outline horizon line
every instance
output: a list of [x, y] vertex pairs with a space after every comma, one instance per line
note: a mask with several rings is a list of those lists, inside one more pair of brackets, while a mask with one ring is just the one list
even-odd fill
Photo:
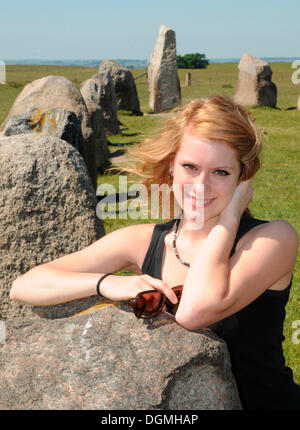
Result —
[[[103, 61], [105, 59], [92, 58], [49, 58], [31, 57], [23, 58], [25, 57], [21, 58], [6, 58], [2, 60], [5, 61], [32, 61], [30, 60], [37, 61]], [[257, 58], [291, 59], [300, 59], [300, 56], [261, 56]], [[113, 57], [115, 58], [109, 58], [110, 61], [111, 60], [115, 60], [138, 61], [142, 62], [144, 61], [148, 61], [148, 59], [144, 58], [145, 59], [123, 57], [125, 58]], [[208, 60], [227, 60], [241, 58], [240, 56], [238, 57], [210, 57], [212, 58], [207, 57]], [[108, 59], [106, 57], [105, 60]]]

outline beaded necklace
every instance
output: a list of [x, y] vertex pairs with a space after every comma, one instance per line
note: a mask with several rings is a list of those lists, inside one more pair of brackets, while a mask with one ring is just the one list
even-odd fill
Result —
[[176, 238], [179, 225], [181, 217], [176, 220], [175, 232], [174, 230], [173, 239], [172, 245], [174, 253], [179, 262], [184, 265], [190, 267], [190, 263], [183, 261], [180, 257], [177, 251], [176, 246]]

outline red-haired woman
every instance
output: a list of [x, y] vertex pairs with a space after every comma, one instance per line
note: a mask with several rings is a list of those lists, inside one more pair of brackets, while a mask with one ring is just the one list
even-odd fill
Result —
[[[181, 217], [159, 224], [142, 224], [125, 227], [108, 234], [87, 248], [39, 266], [17, 278], [12, 287], [10, 298], [34, 305], [51, 305], [96, 294], [96, 285], [103, 296], [112, 300], [127, 300], [146, 290], [160, 290], [172, 303], [177, 304], [177, 297], [171, 287], [183, 284], [182, 296], [175, 315], [176, 321], [188, 330], [210, 327], [227, 343], [235, 377], [244, 409], [300, 409], [300, 387], [294, 383], [291, 369], [285, 366], [282, 348], [285, 307], [289, 297], [298, 244], [296, 231], [288, 222], [281, 220], [266, 221], [253, 218], [247, 208], [253, 194], [251, 181], [260, 166], [261, 134], [244, 108], [219, 95], [193, 101], [169, 119], [159, 135], [140, 144], [131, 156], [136, 165], [127, 171], [144, 176], [143, 183], [149, 188], [151, 184], [176, 185], [175, 199], [180, 207], [183, 198], [194, 211], [187, 211], [183, 204]], [[126, 269], [135, 272], [135, 276], [117, 276], [112, 273]], [[195, 214], [202, 212], [202, 225], [197, 225]], [[205, 194], [199, 199], [197, 192], [200, 184]], [[189, 186], [189, 191], [184, 195], [185, 186]]]

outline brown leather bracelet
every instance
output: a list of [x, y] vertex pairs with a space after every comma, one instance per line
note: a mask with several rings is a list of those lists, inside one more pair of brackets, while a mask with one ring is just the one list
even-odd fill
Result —
[[104, 298], [104, 297], [100, 292], [100, 284], [104, 278], [108, 276], [108, 275], [112, 275], [112, 273], [107, 273], [105, 274], [99, 279], [97, 283], [96, 288], [97, 295]]

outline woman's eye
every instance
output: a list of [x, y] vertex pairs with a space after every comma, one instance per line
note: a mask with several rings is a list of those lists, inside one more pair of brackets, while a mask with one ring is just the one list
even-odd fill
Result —
[[194, 170], [195, 168], [193, 165], [189, 164], [183, 164], [183, 166], [184, 168]]
[[224, 170], [216, 170], [215, 172], [216, 174], [221, 176], [225, 176], [229, 175], [229, 172], [228, 172]]
[[[225, 170], [218, 169], [213, 172], [218, 176], [226, 176], [231, 174], [229, 172]], [[185, 169], [192, 170], [197, 170], [197, 168], [191, 164], [186, 163], [182, 165]]]

